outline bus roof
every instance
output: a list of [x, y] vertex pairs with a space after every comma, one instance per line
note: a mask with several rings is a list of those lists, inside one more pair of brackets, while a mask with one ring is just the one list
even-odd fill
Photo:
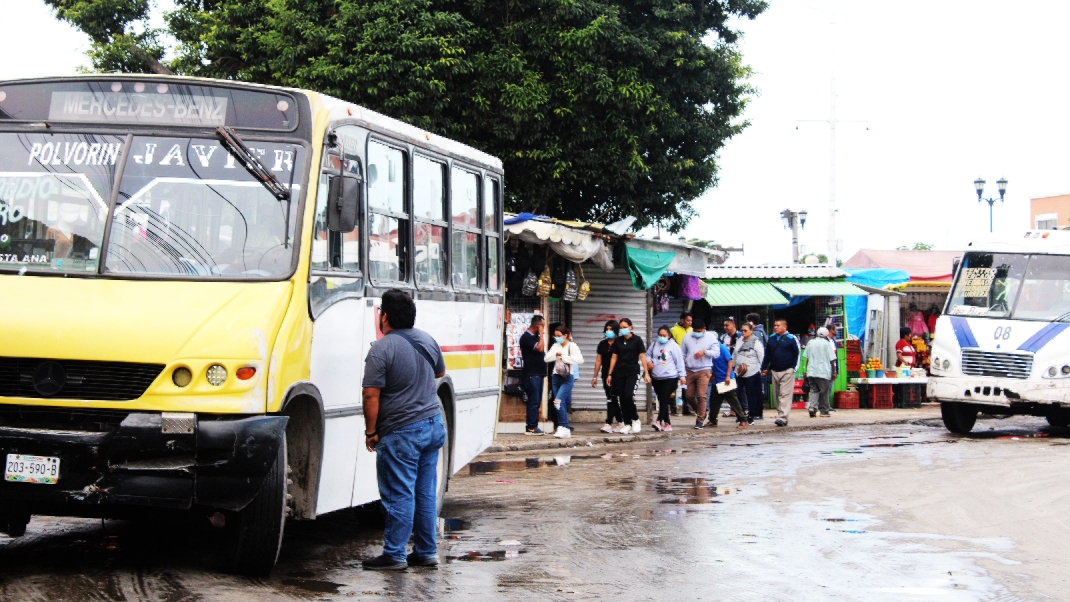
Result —
[[392, 132], [409, 139], [414, 143], [459, 158], [469, 160], [502, 171], [502, 162], [498, 158], [454, 140], [437, 135], [401, 121], [381, 114], [355, 104], [320, 93], [314, 93], [319, 97], [324, 106], [329, 112], [328, 122], [348, 120], [362, 121], [383, 131]]
[[1004, 234], [987, 236], [968, 243], [966, 252], [977, 251], [1008, 253], [1025, 253], [1058, 254], [1070, 255], [1070, 231], [1044, 230], [1028, 230], [1021, 234], [1015, 235]]

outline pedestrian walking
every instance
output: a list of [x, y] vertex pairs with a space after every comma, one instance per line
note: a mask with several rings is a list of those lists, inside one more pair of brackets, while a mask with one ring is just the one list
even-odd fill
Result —
[[749, 322], [745, 322], [740, 328], [741, 337], [737, 341], [733, 356], [739, 389], [739, 399], [741, 404], [746, 410], [749, 424], [762, 419], [764, 400], [762, 393], [762, 383], [761, 368], [765, 353], [764, 346], [759, 338], [755, 335], [753, 325]]
[[641, 425], [635, 401], [635, 390], [641, 374], [645, 383], [651, 382], [644, 359], [646, 348], [641, 338], [633, 332], [633, 324], [629, 318], [621, 318], [619, 325], [619, 335], [613, 347], [608, 383], [613, 386], [618, 397], [626, 426], [620, 433], [625, 434], [635, 434], [641, 432]]
[[679, 321], [671, 327], [670, 333], [672, 337], [678, 345], [682, 345], [685, 336], [692, 331], [693, 319], [691, 312], [685, 311], [680, 314]]
[[795, 373], [798, 367], [800, 348], [798, 340], [794, 335], [788, 333], [786, 320], [779, 319], [774, 322], [774, 335], [769, 337], [762, 366], [762, 375], [770, 375], [775, 397], [777, 401], [777, 411], [778, 417], [775, 422], [776, 426], [781, 427], [787, 426], [793, 396], [795, 380]]
[[741, 404], [737, 395], [738, 385], [731, 350], [723, 343], [719, 342], [719, 353], [713, 358], [709, 393], [710, 405], [710, 422], [712, 426], [717, 426], [717, 411], [726, 401], [736, 417], [737, 428], [746, 428], [749, 424], [746, 411]]
[[[604, 326], [604, 339], [600, 341], [596, 349], [596, 353], [594, 369], [594, 376], [591, 382], [591, 387], [596, 387], [600, 380], [606, 396], [607, 410], [605, 424], [601, 427], [600, 431], [605, 433], [620, 432], [627, 427], [620, 406], [619, 399], [612, 386], [607, 382], [612, 358], [612, 349], [619, 332], [619, 323], [615, 320], [608, 320]], [[616, 427], [613, 426], [614, 419], [617, 423]]]
[[[686, 371], [686, 388], [684, 394], [685, 402], [691, 406], [696, 415], [695, 429], [703, 430], [706, 417], [709, 386], [712, 371], [713, 361], [720, 353], [720, 344], [715, 335], [707, 335], [704, 321], [696, 317], [692, 325], [693, 329], [689, 336], [685, 337], [682, 347]], [[712, 422], [716, 426], [716, 410]]]
[[538, 421], [547, 369], [544, 359], [545, 345], [543, 338], [545, 323], [543, 316], [536, 315], [531, 319], [529, 329], [521, 335], [519, 343], [523, 363], [521, 379], [521, 386], [525, 394], [526, 408], [526, 417], [525, 434], [539, 436], [545, 434], [538, 426]]
[[757, 336], [762, 344], [763, 348], [767, 346], [768, 338], [763, 325], [760, 314], [756, 313], [748, 313], [745, 320], [752, 325], [753, 329], [754, 335]]
[[739, 334], [734, 317], [728, 317], [724, 322], [724, 333], [721, 335], [720, 340], [726, 347], [731, 350], [735, 349], [736, 342], [739, 338]]
[[658, 418], [651, 426], [657, 431], [671, 432], [670, 408], [675, 408], [677, 388], [681, 385], [686, 385], [686, 371], [681, 348], [672, 337], [670, 327], [666, 325], [659, 328], [656, 339], [651, 345], [646, 355], [647, 368], [652, 380], [652, 384], [658, 403]]
[[[447, 439], [441, 406], [436, 390], [436, 379], [444, 376], [447, 369], [438, 343], [427, 333], [414, 327], [417, 307], [409, 294], [392, 288], [383, 294], [378, 317], [380, 330], [385, 336], [373, 344], [366, 357], [363, 381], [363, 409], [367, 451], [375, 453], [378, 485], [385, 518], [383, 552], [379, 557], [361, 562], [365, 569], [399, 571], [411, 566], [437, 567], [437, 468], [440, 450]], [[414, 541], [413, 553], [406, 555], [406, 547], [411, 535]]]
[[561, 324], [553, 330], [554, 344], [544, 356], [545, 361], [554, 365], [551, 381], [553, 394], [553, 411], [557, 415], [554, 437], [559, 438], [570, 438], [571, 434], [568, 413], [571, 402], [571, 394], [575, 379], [575, 368], [583, 363], [583, 359], [580, 347], [571, 340], [571, 330]]
[[806, 377], [810, 386], [808, 405], [808, 412], [811, 418], [815, 418], [819, 410], [822, 417], [830, 417], [829, 410], [829, 396], [835, 362], [836, 350], [833, 343], [828, 339], [828, 329], [823, 327], [817, 330], [817, 336], [808, 342], [805, 349], [807, 360]]

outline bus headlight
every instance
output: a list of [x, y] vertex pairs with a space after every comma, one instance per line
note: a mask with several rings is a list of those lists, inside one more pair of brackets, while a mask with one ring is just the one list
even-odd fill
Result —
[[950, 366], [950, 361], [946, 359], [944, 359], [942, 364], [942, 368], [945, 370], [949, 370]]
[[1066, 376], [1070, 375], [1070, 365], [1066, 365], [1064, 364], [1061, 369], [1061, 371], [1062, 375]]
[[1070, 378], [1070, 364], [1063, 364], [1061, 365], [1053, 365], [1048, 367], [1041, 375], [1045, 378]]
[[222, 365], [216, 364], [209, 367], [207, 371], [206, 377], [209, 383], [214, 386], [221, 386], [227, 378], [227, 371]]

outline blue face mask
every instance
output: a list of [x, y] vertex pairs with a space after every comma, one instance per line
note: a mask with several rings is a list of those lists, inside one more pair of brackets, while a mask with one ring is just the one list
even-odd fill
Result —
[[692, 336], [696, 338], [701, 338], [704, 336], [705, 332], [701, 332], [693, 331]]
[[607, 339], [611, 339], [615, 338], [616, 334], [614, 331], [610, 330], [605, 332], [605, 338]]
[[658, 342], [663, 345], [667, 344], [669, 339], [667, 338], [669, 337], [659, 336], [658, 338]]
[[629, 335], [630, 331], [630, 329], [626, 327], [624, 327], [619, 329], [620, 335], [625, 337]]
[[565, 341], [565, 338], [563, 337], [555, 337], [556, 344], [563, 345]]

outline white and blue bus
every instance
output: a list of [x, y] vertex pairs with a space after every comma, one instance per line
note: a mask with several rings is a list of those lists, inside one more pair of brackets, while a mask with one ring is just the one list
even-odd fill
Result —
[[1070, 333], [1065, 332], [1070, 328], [1070, 231], [1028, 231], [1022, 236], [989, 238], [969, 244], [956, 273], [953, 288], [936, 328], [931, 355], [931, 376], [928, 387], [928, 397], [940, 402], [944, 424], [953, 433], [968, 433], [973, 427], [979, 412], [1003, 415], [1032, 415], [1045, 417], [1054, 427], [1070, 425]]

